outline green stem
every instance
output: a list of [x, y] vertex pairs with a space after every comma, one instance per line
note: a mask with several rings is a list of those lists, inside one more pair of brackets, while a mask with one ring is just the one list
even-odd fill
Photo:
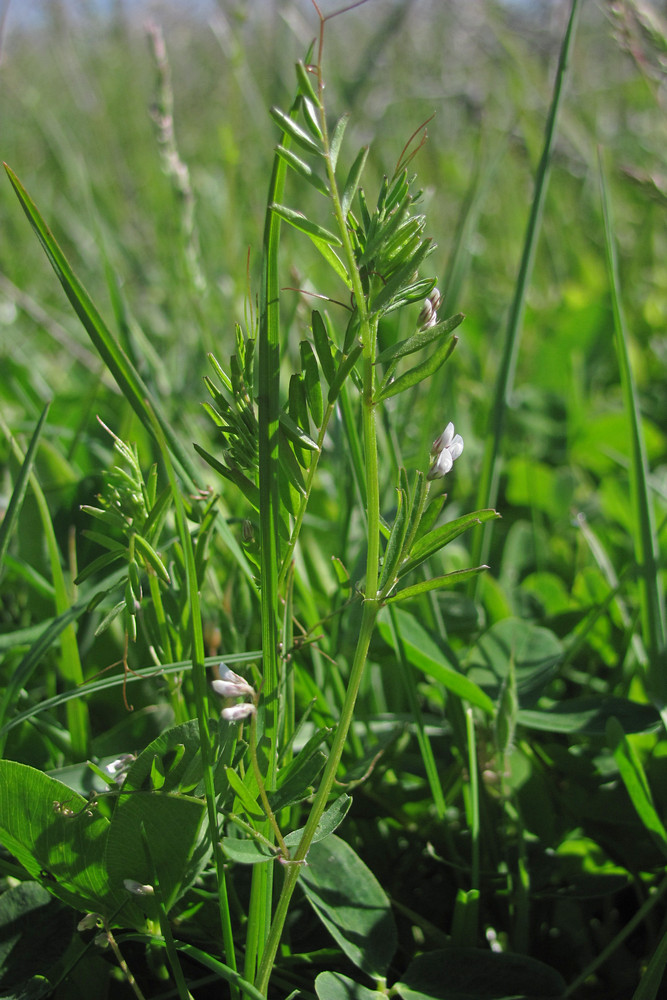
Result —
[[[321, 123], [326, 166], [333, 205], [360, 321], [360, 337], [363, 348], [363, 388], [362, 405], [368, 540], [366, 570], [365, 598], [359, 636], [340, 718], [326, 767], [298, 847], [291, 860], [286, 863], [286, 875], [254, 984], [266, 997], [270, 977], [293, 892], [333, 786], [353, 718], [355, 705], [380, 604], [377, 598], [379, 562], [380, 528], [377, 441], [375, 406], [373, 402], [375, 387], [375, 360], [377, 324], [368, 314], [364, 293], [342, 207], [330, 154], [325, 112], [322, 108]], [[318, 64], [319, 86], [322, 93], [321, 64]]]
[[264, 783], [259, 766], [257, 758], [257, 728], [256, 717], [253, 715], [251, 722], [251, 736], [249, 748], [254, 773], [263, 807], [268, 820], [280, 846], [282, 854], [285, 859], [289, 859], [289, 852], [269, 802]]
[[306, 859], [312, 840], [327, 804], [328, 799], [345, 746], [348, 731], [352, 721], [355, 704], [365, 665], [369, 646], [379, 609], [377, 601], [367, 599], [363, 609], [360, 633], [341, 715], [323, 777], [298, 847], [291, 860], [285, 864], [286, 872], [282, 889], [255, 983], [257, 989], [266, 997], [270, 976], [294, 889], [298, 880], [302, 864]]
[[293, 554], [297, 544], [304, 517], [310, 497], [316, 473], [318, 468], [325, 436], [330, 419], [335, 410], [335, 402], [327, 406], [317, 440], [318, 451], [314, 453], [307, 473], [305, 484], [305, 494], [301, 497], [290, 539], [287, 549], [283, 558], [278, 579], [279, 591], [284, 586], [292, 561]]

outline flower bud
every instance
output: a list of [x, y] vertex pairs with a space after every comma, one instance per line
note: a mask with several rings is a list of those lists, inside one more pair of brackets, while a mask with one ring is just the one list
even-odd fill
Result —
[[461, 435], [455, 433], [454, 425], [450, 421], [440, 436], [434, 441], [431, 451], [433, 458], [427, 477], [430, 480], [443, 477], [452, 469], [454, 461], [460, 456], [464, 448], [464, 443]]
[[219, 668], [219, 672], [220, 678], [212, 681], [211, 685], [214, 691], [219, 695], [226, 698], [241, 697], [247, 696], [251, 697], [255, 697], [255, 692], [252, 686], [242, 677], [234, 672], [224, 663], [220, 663]]
[[249, 702], [244, 702], [232, 705], [222, 710], [221, 714], [222, 718], [229, 722], [240, 721], [257, 712], [254, 704]]

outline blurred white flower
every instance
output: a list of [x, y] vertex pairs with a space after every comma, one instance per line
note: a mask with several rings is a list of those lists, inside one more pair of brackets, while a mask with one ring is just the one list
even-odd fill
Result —
[[221, 714], [222, 718], [230, 722], [242, 720], [251, 715], [255, 714], [256, 708], [253, 703], [245, 702], [230, 706], [222, 710]]
[[136, 759], [136, 755], [131, 753], [126, 753], [110, 763], [106, 765], [105, 769], [109, 775], [119, 785], [123, 783], [130, 768]]
[[144, 896], [154, 894], [154, 887], [149, 884], [142, 884], [135, 880], [131, 879], [124, 879], [123, 883], [127, 891], [135, 895]]
[[251, 685], [242, 677], [234, 672], [224, 663], [220, 663], [219, 668], [220, 679], [212, 680], [212, 688], [218, 695], [228, 698], [236, 697], [255, 696], [255, 692]]
[[450, 421], [440, 436], [434, 441], [431, 451], [432, 463], [427, 475], [428, 480], [444, 477], [452, 468], [454, 461], [460, 456], [464, 448], [464, 443], [461, 435], [455, 433], [454, 425]]

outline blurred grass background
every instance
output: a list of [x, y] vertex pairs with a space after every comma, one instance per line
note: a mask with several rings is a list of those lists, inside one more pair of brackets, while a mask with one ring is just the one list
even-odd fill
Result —
[[[256, 292], [265, 196], [276, 133], [267, 109], [291, 98], [294, 60], [303, 56], [318, 27], [309, 2], [127, 3], [104, 4], [49, 2], [6, 12], [0, 71], [0, 153], [24, 182], [108, 322], [187, 440], [208, 443], [210, 432], [201, 410], [207, 350], [224, 359], [233, 348], [234, 323], [245, 315], [248, 280]], [[504, 585], [496, 615], [510, 610], [512, 587], [531, 571], [552, 570], [562, 579], [556, 607], [575, 578], [580, 538], [572, 524], [573, 511], [585, 511], [620, 565], [632, 558], [627, 476], [628, 435], [615, 358], [597, 172], [598, 146], [607, 163], [619, 245], [621, 281], [654, 485], [665, 496], [667, 309], [664, 54], [641, 33], [630, 8], [583, 4], [528, 303], [505, 446], [506, 462], [499, 505], [505, 519], [496, 531], [491, 573]], [[559, 47], [569, 4], [372, 0], [327, 24], [325, 64], [329, 108], [352, 117], [344, 154], [351, 163], [359, 144], [372, 143], [364, 184], [372, 201], [381, 174], [391, 172], [410, 133], [433, 114], [427, 143], [415, 160], [436, 252], [430, 262], [447, 297], [442, 311], [467, 314], [454, 360], [400, 417], [402, 461], [419, 465], [434, 436], [451, 417], [466, 440], [466, 462], [457, 463], [454, 512], [473, 501], [504, 325], [515, 281]], [[0, 187], [0, 399], [5, 419], [15, 431], [31, 431], [46, 400], [54, 398], [39, 462], [44, 487], [65, 520], [79, 520], [78, 503], [89, 502], [110, 444], [93, 415], [144, 447], [143, 434], [72, 315], [7, 182]], [[157, 96], [156, 72], [145, 34], [148, 18], [161, 24], [171, 65], [176, 139], [193, 187], [204, 281], [197, 285], [188, 269], [179, 198], [164, 170], [151, 111]], [[339, 294], [297, 234], [285, 233], [283, 284]], [[296, 345], [305, 330], [313, 301], [286, 291], [283, 302], [286, 329]], [[308, 207], [311, 195], [291, 188], [291, 204]]]

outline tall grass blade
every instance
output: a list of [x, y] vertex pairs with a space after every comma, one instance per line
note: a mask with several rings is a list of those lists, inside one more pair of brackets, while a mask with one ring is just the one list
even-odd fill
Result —
[[3, 518], [0, 524], [0, 578], [1, 570], [13, 528], [17, 523], [24, 499], [37, 447], [50, 407], [49, 401], [43, 411], [33, 434]]
[[180, 470], [188, 481], [189, 488], [196, 490], [197, 475], [191, 460], [150, 391], [124, 352], [118, 345], [84, 287], [76, 276], [62, 250], [29, 195], [12, 169], [5, 163], [5, 168], [19, 201], [63, 288], [67, 297], [97, 350], [124, 395], [139, 417], [144, 426], [153, 434], [153, 426], [149, 410], [148, 400]]
[[[506, 328], [503, 348], [489, 421], [477, 500], [479, 508], [494, 507], [497, 500], [501, 459], [501, 450], [507, 406], [512, 392], [523, 319], [525, 299], [531, 276], [548, 183], [549, 169], [556, 132], [557, 121], [568, 73], [570, 54], [575, 34], [580, 0], [572, 0], [570, 16], [561, 47], [549, 114], [546, 122], [544, 144], [536, 176], [535, 189], [526, 231], [520, 266]], [[478, 564], [487, 563], [492, 527], [488, 525], [477, 535], [473, 548], [473, 563]], [[478, 579], [471, 585], [476, 591], [480, 583]]]
[[667, 706], [667, 664], [664, 660], [666, 628], [664, 594], [661, 586], [659, 566], [660, 553], [648, 480], [649, 472], [637, 392], [629, 357], [629, 337], [622, 303], [611, 208], [602, 160], [600, 156], [599, 174], [605, 232], [605, 239], [617, 352], [623, 397], [631, 433], [630, 484], [635, 528], [633, 535], [635, 558], [639, 572], [642, 627], [644, 642], [649, 655], [648, 684], [651, 696], [656, 699], [664, 719]]

